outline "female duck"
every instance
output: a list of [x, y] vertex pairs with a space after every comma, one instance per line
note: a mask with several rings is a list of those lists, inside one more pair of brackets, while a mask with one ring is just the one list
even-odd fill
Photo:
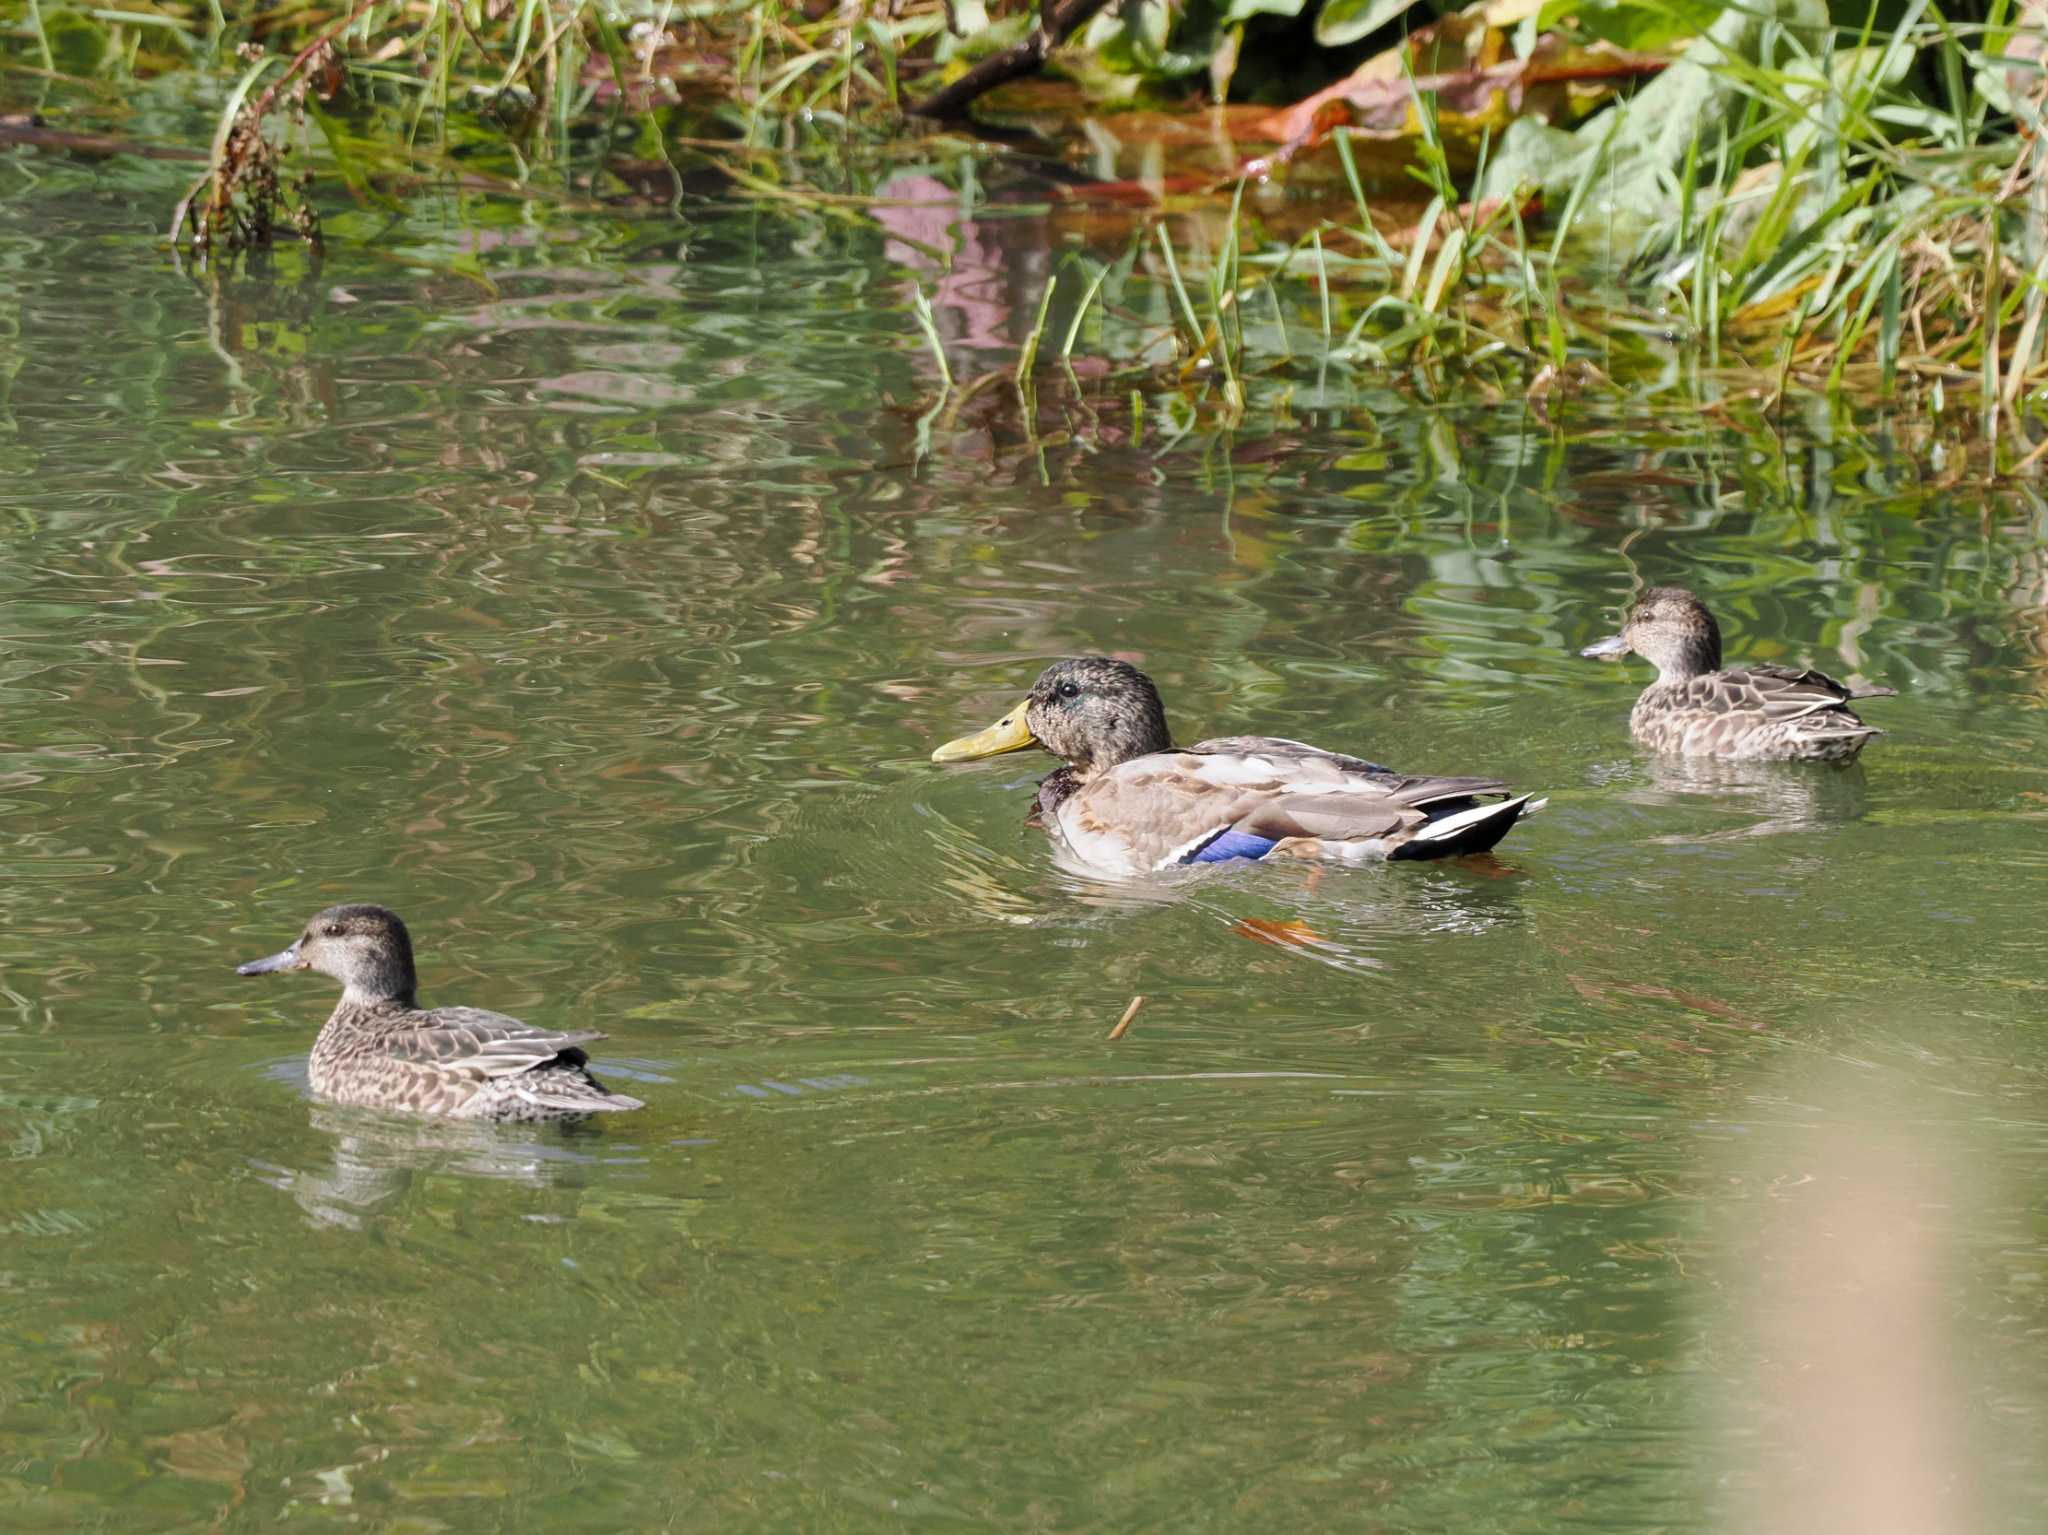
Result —
[[1647, 589], [1631, 610], [1621, 633], [1585, 648], [1583, 656], [1614, 660], [1633, 652], [1656, 664], [1660, 675], [1639, 697], [1631, 713], [1631, 732], [1642, 744], [1661, 752], [1735, 759], [1850, 761], [1879, 730], [1864, 724], [1846, 705], [1852, 700], [1895, 694], [1889, 687], [1853, 690], [1820, 672], [1766, 664], [1722, 669], [1721, 637], [1715, 620], [1695, 595], [1679, 587]]
[[1482, 851], [1495, 845], [1522, 815], [1542, 806], [1496, 779], [1412, 776], [1292, 740], [1266, 737], [1225, 737], [1175, 749], [1158, 693], [1147, 676], [1125, 662], [1097, 656], [1065, 660], [1046, 668], [1024, 701], [986, 730], [948, 743], [931, 754], [935, 762], [965, 761], [1039, 745], [1066, 763], [1041, 783], [1037, 805], [1044, 823], [1080, 860], [1106, 872], [1128, 874], [1238, 858], [1293, 857], [1428, 859]]
[[287, 950], [237, 967], [241, 975], [313, 969], [343, 982], [343, 995], [313, 1043], [309, 1083], [315, 1093], [342, 1103], [461, 1119], [542, 1121], [645, 1107], [640, 1100], [607, 1091], [589, 1075], [583, 1044], [606, 1037], [597, 1031], [549, 1032], [496, 1012], [464, 1007], [418, 1008], [414, 962], [407, 928], [395, 913], [374, 905], [336, 905], [317, 914]]

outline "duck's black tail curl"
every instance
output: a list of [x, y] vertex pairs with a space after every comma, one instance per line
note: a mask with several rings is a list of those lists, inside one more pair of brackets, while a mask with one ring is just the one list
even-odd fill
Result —
[[1388, 855], [1392, 859], [1428, 860], [1482, 852], [1492, 849], [1524, 815], [1540, 810], [1548, 801], [1525, 794], [1499, 802], [1455, 811], [1431, 821]]

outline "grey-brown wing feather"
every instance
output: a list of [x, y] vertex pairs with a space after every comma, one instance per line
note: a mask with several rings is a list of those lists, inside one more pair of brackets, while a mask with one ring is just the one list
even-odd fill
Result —
[[1319, 758], [1329, 761], [1348, 773], [1394, 777], [1402, 776], [1395, 770], [1359, 757], [1332, 751], [1290, 739], [1260, 736], [1233, 736], [1206, 740], [1181, 749], [1193, 755], [1262, 755], [1283, 758]]
[[600, 1031], [559, 1032], [539, 1028], [488, 1010], [464, 1007], [446, 1007], [431, 1011], [432, 1023], [392, 1032], [384, 1037], [384, 1054], [409, 1063], [474, 1071], [488, 1078], [512, 1076], [555, 1063], [582, 1067], [588, 1060], [582, 1045], [607, 1037]]
[[1279, 738], [1232, 737], [1199, 743], [1193, 747], [1136, 760], [1145, 766], [1187, 757], [1184, 768], [1196, 775], [1235, 785], [1257, 782], [1263, 791], [1312, 792], [1322, 786], [1341, 792], [1364, 793], [1381, 792], [1413, 804], [1463, 795], [1509, 792], [1505, 781], [1491, 778], [1405, 774], [1358, 758]]
[[1294, 795], [1262, 804], [1241, 820], [1234, 829], [1277, 841], [1300, 838], [1342, 842], [1374, 840], [1423, 825], [1428, 818], [1420, 809], [1388, 799], [1370, 799], [1357, 796], [1320, 796]]
[[1389, 796], [1397, 803], [1416, 806], [1437, 804], [1445, 800], [1496, 795], [1505, 796], [1510, 793], [1507, 781], [1493, 778], [1466, 776], [1406, 775], [1388, 787]]
[[1846, 705], [1854, 698], [1882, 695], [1874, 691], [1857, 692], [1821, 672], [1766, 665], [1736, 668], [1694, 680], [1688, 685], [1688, 701], [1731, 714], [1755, 714], [1770, 724], [1788, 723], [1823, 715], [1834, 715], [1833, 723], [1870, 730]]
[[1897, 689], [1882, 685], [1854, 688], [1818, 670], [1785, 667], [1770, 663], [1760, 663], [1732, 670], [1752, 676], [1829, 692], [1844, 701], [1881, 697], [1897, 696]]
[[1340, 841], [1371, 840], [1419, 828], [1431, 818], [1424, 808], [1456, 801], [1460, 808], [1476, 797], [1506, 793], [1505, 782], [1490, 778], [1417, 775], [1374, 777], [1374, 783], [1385, 789], [1382, 795], [1292, 793], [1264, 802], [1239, 822], [1236, 829], [1275, 839], [1306, 837]]

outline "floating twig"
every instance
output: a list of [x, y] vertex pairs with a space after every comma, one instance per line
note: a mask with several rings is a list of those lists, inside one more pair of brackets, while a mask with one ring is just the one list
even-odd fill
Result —
[[1124, 1035], [1145, 999], [1141, 993], [1133, 997], [1119, 1020], [1107, 1037], [1108, 1041], [1116, 1041]]

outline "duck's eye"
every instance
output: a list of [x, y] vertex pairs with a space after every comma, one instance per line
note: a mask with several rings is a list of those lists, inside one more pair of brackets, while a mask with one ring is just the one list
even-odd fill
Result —
[[342, 925], [337, 923], [330, 923], [325, 926], [324, 931], [327, 937], [339, 937], [343, 935], [344, 929]]
[[1056, 694], [1062, 700], [1070, 701], [1080, 696], [1081, 690], [1077, 683], [1070, 681], [1063, 681], [1056, 687]]

